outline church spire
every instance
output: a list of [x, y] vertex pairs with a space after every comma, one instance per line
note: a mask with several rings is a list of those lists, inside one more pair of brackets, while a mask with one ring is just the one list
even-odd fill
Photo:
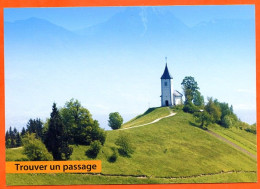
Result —
[[162, 74], [161, 79], [173, 79], [168, 70], [167, 63], [167, 57], [165, 57], [166, 63], [165, 69], [163, 75]]

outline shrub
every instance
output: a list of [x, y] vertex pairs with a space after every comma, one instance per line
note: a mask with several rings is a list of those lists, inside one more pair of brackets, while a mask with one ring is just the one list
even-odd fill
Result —
[[91, 143], [89, 148], [86, 152], [86, 155], [89, 157], [94, 159], [95, 158], [96, 158], [102, 146], [100, 141], [96, 140], [92, 142]]
[[203, 110], [205, 111], [197, 112], [196, 112], [193, 114], [195, 118], [195, 121], [198, 123], [200, 123], [200, 127], [203, 129], [207, 129], [208, 125], [212, 122], [211, 116], [209, 115], [207, 111]]
[[113, 149], [113, 153], [108, 159], [108, 161], [112, 163], [115, 162], [116, 162], [116, 161], [118, 157], [118, 153], [113, 147], [112, 151]]
[[182, 105], [179, 104], [179, 105], [172, 106], [174, 107], [172, 109], [177, 111], [182, 110], [183, 110], [184, 105], [180, 104]]
[[128, 135], [124, 133], [125, 134], [121, 133], [120, 134], [115, 143], [118, 147], [119, 145], [119, 150], [118, 148], [119, 153], [123, 156], [130, 157], [133, 152], [134, 152], [134, 148], [132, 144]]
[[24, 145], [24, 149], [23, 154], [25, 154], [30, 161], [48, 161], [53, 160], [53, 158], [51, 154], [50, 154], [45, 146], [41, 141], [41, 140], [35, 138], [35, 134], [27, 134], [22, 140], [22, 141]]
[[118, 129], [120, 128], [123, 122], [123, 118], [121, 116], [118, 112], [113, 112], [115, 113], [111, 113], [110, 112], [109, 117], [108, 123], [109, 125], [113, 130]]
[[191, 114], [195, 112], [199, 111], [199, 108], [193, 104], [193, 103], [189, 101], [190, 102], [188, 102], [184, 105], [183, 110], [184, 112], [191, 113]]
[[246, 128], [245, 131], [250, 132], [254, 134], [256, 134], [256, 128], [254, 127], [250, 128]]
[[224, 116], [224, 117], [222, 121], [222, 125], [226, 128], [228, 128], [232, 126], [232, 118], [228, 115]]

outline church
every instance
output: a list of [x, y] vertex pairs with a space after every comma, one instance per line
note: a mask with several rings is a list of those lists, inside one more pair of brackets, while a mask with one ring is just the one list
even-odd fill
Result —
[[182, 98], [183, 95], [178, 91], [177, 90], [173, 90], [172, 79], [173, 79], [168, 70], [167, 63], [166, 61], [166, 64], [164, 72], [162, 76], [161, 77], [161, 105], [162, 107], [167, 106], [172, 106], [179, 105], [183, 103]]

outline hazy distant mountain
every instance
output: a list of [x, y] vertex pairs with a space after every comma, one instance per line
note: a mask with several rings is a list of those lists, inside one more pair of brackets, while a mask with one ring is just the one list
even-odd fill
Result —
[[39, 50], [46, 48], [50, 49], [54, 48], [66, 48], [77, 44], [81, 39], [74, 33], [61, 27], [51, 23], [51, 22], [42, 19], [34, 18], [29, 19], [16, 21], [12, 23], [10, 22], [4, 22], [4, 32], [6, 45], [7, 49], [12, 44], [11, 48], [25, 48], [29, 50], [32, 48], [36, 48]]
[[77, 31], [81, 35], [102, 35], [106, 36], [119, 34], [126, 35], [138, 36], [142, 37], [148, 35], [165, 33], [172, 34], [186, 31], [189, 28], [185, 24], [176, 18], [171, 12], [167, 11], [163, 11], [159, 8], [134, 8], [130, 7], [126, 8], [124, 12], [118, 13], [105, 22], [100, 24]]
[[121, 45], [125, 46], [127, 44], [132, 46], [136, 43], [146, 45], [157, 44], [175, 43], [179, 45], [188, 45], [190, 41], [201, 41], [203, 38], [206, 43], [211, 41], [216, 42], [223, 38], [228, 40], [239, 37], [240, 38], [254, 37], [254, 35], [249, 36], [243, 35], [243, 31], [251, 30], [254, 34], [254, 27], [252, 27], [253, 20], [218, 20], [201, 23], [191, 29], [173, 15], [175, 14], [168, 11], [158, 8], [149, 7], [145, 8], [136, 8], [128, 7], [122, 12], [116, 14], [105, 22], [77, 31], [71, 31], [41, 19], [35, 18], [17, 21], [13, 23], [5, 22], [5, 40], [7, 44], [11, 43], [16, 45], [20, 43], [19, 47], [33, 46], [33, 47], [41, 45], [43, 47], [45, 46], [49, 48], [69, 48], [73, 49], [78, 47], [93, 48], [99, 44], [106, 44], [107, 46], [116, 45]]

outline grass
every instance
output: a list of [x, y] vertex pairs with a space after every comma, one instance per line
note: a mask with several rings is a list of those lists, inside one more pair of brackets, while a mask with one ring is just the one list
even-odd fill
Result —
[[7, 174], [7, 185], [68, 185], [93, 184], [105, 184], [109, 183], [118, 184], [149, 184], [172, 183], [223, 183], [246, 182], [250, 181], [255, 183], [257, 180], [257, 176], [255, 173], [247, 172], [240, 172], [238, 173], [225, 173], [214, 175], [200, 176], [202, 177], [186, 178], [167, 179], [157, 178], [142, 178], [130, 177], [108, 176], [93, 175], [83, 174]]
[[127, 122], [122, 125], [122, 128], [125, 128], [140, 125], [151, 122], [161, 117], [162, 117], [166, 116], [170, 114], [170, 109], [167, 107], [161, 107], [157, 108], [150, 108], [144, 113], [134, 118]]
[[[23, 174], [15, 176], [15, 174], [7, 174], [7, 184], [13, 185], [26, 184], [24, 185], [39, 184], [129, 184], [133, 183], [137, 184], [154, 183], [201, 183], [224, 182], [256, 182], [256, 172], [257, 168], [256, 160], [223, 142], [199, 128], [189, 125], [193, 119], [192, 115], [179, 111], [176, 115], [159, 121], [153, 124], [132, 129], [107, 131], [107, 139], [96, 159], [102, 160], [102, 173], [110, 176], [80, 174]], [[119, 156], [115, 163], [108, 162], [109, 157], [113, 154], [113, 148], [119, 148], [114, 144], [121, 131], [127, 134], [135, 147], [135, 151], [130, 158]], [[169, 114], [169, 108], [153, 109], [138, 118], [131, 121], [132, 125], [139, 124], [145, 120], [148, 121], [156, 119], [154, 113], [156, 112], [161, 115]], [[71, 159], [74, 160], [85, 160], [90, 158], [86, 157], [85, 152], [88, 148], [87, 146], [77, 146], [73, 145], [74, 150]], [[12, 158], [10, 156], [18, 157], [21, 152], [10, 149], [6, 155], [8, 161]], [[256, 137], [255, 135], [246, 135], [244, 140], [254, 142]], [[236, 140], [240, 139], [239, 134], [245, 134], [235, 130], [229, 132], [234, 134]], [[187, 178], [166, 179], [170, 177], [189, 177]], [[130, 175], [141, 176], [146, 176], [143, 178], [131, 177]], [[200, 177], [192, 177], [190, 176], [205, 175]], [[219, 132], [224, 133], [219, 127]], [[222, 172], [232, 172], [226, 173], [218, 174]], [[151, 113], [151, 118], [148, 117]]]
[[211, 130], [217, 133], [223, 137], [227, 139], [241, 147], [245, 149], [254, 154], [257, 154], [256, 137], [256, 135], [252, 133], [247, 132], [238, 128], [234, 127], [227, 129], [215, 124], [216, 125], [210, 126], [210, 130]]
[[21, 147], [17, 148], [14, 148], [6, 149], [6, 161], [18, 161], [23, 159], [27, 159], [27, 156], [23, 154], [22, 155], [23, 148]]

